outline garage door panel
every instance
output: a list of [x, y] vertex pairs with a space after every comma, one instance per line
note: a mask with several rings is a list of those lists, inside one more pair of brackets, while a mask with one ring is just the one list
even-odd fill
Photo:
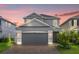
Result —
[[33, 44], [31, 45], [35, 44], [38, 45], [36, 44], [41, 44], [39, 45], [44, 44], [48, 44], [48, 34], [46, 33], [23, 33], [22, 36], [22, 43], [25, 45], [29, 45]]

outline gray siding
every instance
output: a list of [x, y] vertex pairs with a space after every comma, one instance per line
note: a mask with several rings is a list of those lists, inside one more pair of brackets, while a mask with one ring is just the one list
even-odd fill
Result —
[[[78, 27], [77, 26], [77, 19], [71, 19], [71, 20], [70, 20], [62, 25], [61, 24], [61, 28], [65, 30], [70, 30], [72, 27]], [[73, 22], [73, 26], [72, 25], [72, 20], [73, 20], [74, 24]]]
[[2, 36], [6, 37], [10, 34], [14, 39], [16, 35], [16, 28], [15, 30], [16, 26], [3, 20], [1, 22], [2, 32]]
[[[44, 22], [51, 26], [59, 27], [59, 20], [57, 19], [53, 20], [49, 20], [41, 19], [37, 19]], [[27, 18], [25, 23], [29, 21], [29, 19], [28, 19]], [[37, 25], [38, 27], [38, 24], [34, 23], [36, 27]], [[34, 25], [30, 23], [30, 24], [27, 25]], [[34, 20], [32, 19], [30, 19], [30, 20]]]
[[18, 30], [27, 31], [44, 31], [53, 30], [49, 27], [21, 27], [19, 28], [18, 29]]
[[53, 25], [52, 22], [53, 24], [53, 20], [45, 20], [43, 21], [51, 26]]
[[[45, 24], [40, 22], [40, 21], [36, 21], [39, 20], [37, 19], [37, 20], [34, 19], [33, 18], [31, 22], [29, 22], [29, 19], [28, 21], [27, 24], [24, 24], [24, 26], [48, 26]], [[29, 23], [28, 22], [29, 22]]]
[[[40, 14], [33, 13], [29, 15], [24, 18], [26, 24], [29, 20], [33, 20], [35, 18], [46, 23], [51, 26], [59, 27], [59, 18], [52, 16]], [[33, 23], [36, 25], [38, 24]], [[31, 24], [32, 23], [28, 24], [31, 25]]]
[[51, 26], [59, 27], [59, 20], [58, 19], [55, 19], [51, 20], [45, 20], [43, 21]]
[[71, 22], [71, 20], [61, 26], [61, 28], [65, 30], [69, 30], [72, 25]]

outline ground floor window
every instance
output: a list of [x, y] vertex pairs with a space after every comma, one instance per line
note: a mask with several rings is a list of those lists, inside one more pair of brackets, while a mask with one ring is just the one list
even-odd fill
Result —
[[53, 31], [53, 42], [57, 42], [57, 41], [58, 37], [57, 39], [59, 31], [55, 31], [54, 33]]

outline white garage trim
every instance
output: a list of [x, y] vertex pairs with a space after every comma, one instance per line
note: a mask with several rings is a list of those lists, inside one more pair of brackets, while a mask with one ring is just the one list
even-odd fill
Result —
[[16, 42], [19, 46], [20, 45], [22, 44], [22, 33], [48, 33], [48, 44], [53, 44], [53, 32], [51, 31], [46, 32], [48, 31], [26, 31], [20, 32], [22, 31], [17, 31]]
[[52, 31], [48, 31], [48, 44], [53, 44], [53, 32]]
[[16, 40], [16, 44], [21, 45], [22, 43], [22, 32], [21, 31], [17, 31]]
[[49, 33], [46, 31], [24, 31], [21, 33]]

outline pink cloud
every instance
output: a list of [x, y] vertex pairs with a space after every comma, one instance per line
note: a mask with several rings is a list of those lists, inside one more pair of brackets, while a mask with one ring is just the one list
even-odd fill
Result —
[[5, 4], [0, 4], [0, 8], [1, 6], [2, 8], [8, 6]]
[[26, 13], [30, 13], [31, 9], [24, 8], [22, 9], [21, 9], [17, 10], [19, 9], [14, 10], [10, 10], [4, 9], [6, 10], [0, 10], [0, 16], [2, 16], [8, 20], [12, 22], [16, 22], [18, 26], [19, 25], [23, 24], [23, 19], [22, 18], [28, 14]]
[[[17, 8], [17, 9], [0, 9], [0, 16], [2, 16], [8, 20], [12, 22], [16, 22], [17, 23], [17, 25], [20, 25], [23, 24], [23, 19], [22, 19], [24, 16], [26, 16], [32, 12], [37, 12], [39, 15], [40, 13], [47, 14], [47, 15], [52, 15], [52, 16], [56, 14], [60, 14], [61, 13], [61, 14], [64, 13], [64, 11], [61, 12], [58, 11], [57, 12], [49, 11], [49, 10], [40, 10], [39, 9], [37, 10], [37, 9], [33, 9], [33, 8], [27, 7], [27, 8], [23, 7], [22, 8]], [[73, 16], [74, 16], [74, 15], [69, 15], [73, 13], [66, 13], [66, 14], [64, 14], [63, 16], [57, 16], [61, 18], [60, 23], [61, 24], [69, 18]], [[4, 4], [0, 4], [0, 6], [2, 8], [8, 6]], [[76, 12], [77, 13], [77, 12]], [[76, 14], [75, 15], [76, 15]]]

